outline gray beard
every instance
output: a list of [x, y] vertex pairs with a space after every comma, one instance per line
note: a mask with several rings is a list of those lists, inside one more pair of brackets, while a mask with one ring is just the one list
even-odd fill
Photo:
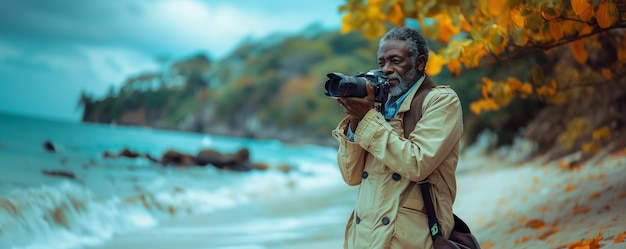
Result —
[[389, 94], [393, 97], [398, 97], [405, 93], [415, 82], [418, 78], [418, 74], [416, 69], [414, 67], [412, 70], [407, 73], [407, 75], [403, 78], [399, 78], [399, 83], [393, 86], [388, 90], [390, 91]]

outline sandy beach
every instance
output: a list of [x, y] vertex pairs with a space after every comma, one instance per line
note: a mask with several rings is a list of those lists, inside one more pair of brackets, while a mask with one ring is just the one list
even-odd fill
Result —
[[[608, 155], [600, 155], [584, 163], [578, 163], [573, 159], [564, 158], [558, 161], [546, 163], [538, 159], [526, 162], [512, 162], [505, 157], [482, 154], [482, 159], [461, 166], [458, 175], [458, 194], [454, 211], [466, 221], [484, 248], [580, 248], [601, 248], [626, 248], [623, 236], [626, 232], [626, 177], [626, 150]], [[278, 197], [218, 212], [214, 214], [173, 220], [154, 228], [123, 235], [106, 244], [92, 249], [161, 248], [244, 248], [304, 248], [342, 248], [345, 222], [353, 207], [356, 187], [333, 187], [305, 192], [283, 198]]]

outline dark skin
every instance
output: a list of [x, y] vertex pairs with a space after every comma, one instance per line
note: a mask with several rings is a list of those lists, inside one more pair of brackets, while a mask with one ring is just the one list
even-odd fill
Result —
[[[379, 49], [378, 54], [378, 60], [379, 68], [387, 75], [389, 83], [392, 88], [403, 82], [411, 82], [408, 84], [414, 84], [424, 72], [426, 63], [425, 56], [420, 54], [415, 61], [411, 61], [409, 48], [407, 46], [406, 41], [392, 40], [386, 40]], [[367, 96], [362, 98], [354, 97], [346, 97], [338, 98], [337, 101], [343, 109], [350, 119], [350, 127], [352, 131], [356, 130], [358, 123], [370, 109], [374, 108], [374, 99], [375, 101], [374, 91], [370, 85], [366, 83]], [[401, 95], [395, 96], [390, 96], [392, 101]], [[418, 73], [411, 73], [415, 69]]]

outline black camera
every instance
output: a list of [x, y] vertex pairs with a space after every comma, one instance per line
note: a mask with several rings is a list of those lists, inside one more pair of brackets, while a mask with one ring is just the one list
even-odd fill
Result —
[[389, 91], [389, 85], [387, 75], [378, 69], [368, 71], [367, 73], [360, 72], [352, 76], [347, 76], [341, 73], [334, 72], [327, 74], [328, 79], [325, 83], [325, 87], [326, 91], [325, 95], [331, 97], [367, 97], [366, 84], [370, 84], [370, 85], [374, 91], [375, 98], [375, 102], [384, 104], [386, 102]]

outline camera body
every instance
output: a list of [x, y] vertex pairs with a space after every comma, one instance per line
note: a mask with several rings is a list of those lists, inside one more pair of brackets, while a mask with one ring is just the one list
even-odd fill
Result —
[[374, 91], [375, 98], [375, 102], [384, 104], [386, 102], [389, 91], [390, 84], [389, 86], [387, 75], [383, 72], [377, 69], [373, 69], [366, 73], [360, 72], [352, 76], [347, 76], [341, 73], [334, 72], [327, 74], [328, 79], [325, 83], [326, 96], [337, 98], [340, 97], [363, 97], [367, 96], [366, 84], [370, 84], [370, 85]]

